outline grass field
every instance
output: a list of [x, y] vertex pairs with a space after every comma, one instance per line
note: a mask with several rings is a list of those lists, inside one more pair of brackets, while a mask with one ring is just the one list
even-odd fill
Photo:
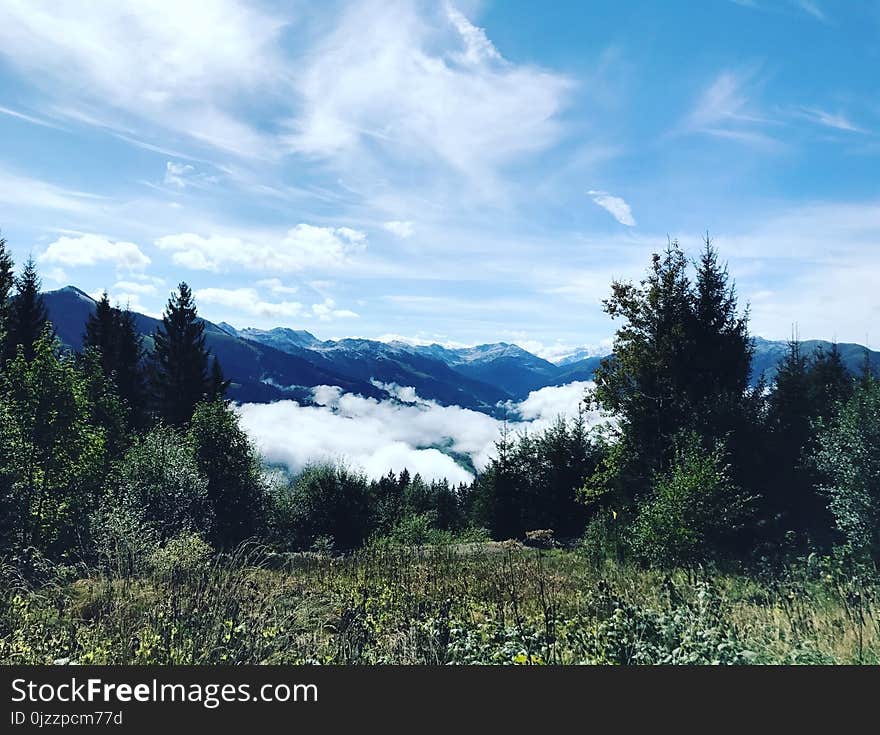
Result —
[[829, 559], [809, 557], [773, 574], [737, 574], [699, 571], [665, 573], [607, 562], [597, 563], [575, 551], [530, 549], [510, 542], [459, 546], [410, 548], [376, 545], [340, 559], [314, 554], [279, 556], [246, 546], [230, 556], [208, 557], [197, 547], [172, 550], [133, 573], [90, 572], [74, 567], [48, 569], [26, 581], [10, 568], [5, 571], [0, 652], [1, 663], [164, 664], [745, 664], [880, 663], [880, 588], [874, 575], [852, 573]]

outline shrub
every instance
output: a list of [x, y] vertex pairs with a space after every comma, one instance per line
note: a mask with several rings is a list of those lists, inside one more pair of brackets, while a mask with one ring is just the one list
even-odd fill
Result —
[[139, 574], [147, 568], [149, 557], [159, 545], [159, 532], [146, 521], [143, 509], [128, 503], [122, 503], [107, 498], [91, 517], [92, 536], [98, 561], [101, 567], [120, 577]]
[[90, 512], [94, 509], [104, 474], [107, 442], [105, 429], [95, 423], [90, 402], [88, 381], [70, 355], [62, 354], [58, 343], [47, 328], [32, 346], [32, 359], [26, 359], [23, 348], [0, 372], [0, 499], [5, 515], [2, 532], [11, 547], [34, 546], [53, 559], [62, 558], [80, 545]]
[[150, 565], [159, 574], [165, 576], [172, 576], [178, 574], [189, 574], [198, 570], [208, 563], [213, 553], [212, 547], [202, 538], [201, 534], [193, 532], [185, 532], [168, 540], [164, 546], [156, 549], [150, 556]]
[[578, 546], [579, 551], [584, 555], [595, 565], [611, 559], [621, 560], [624, 556], [626, 528], [623, 518], [617, 511], [609, 509], [602, 509], [597, 512], [588, 524]]
[[829, 506], [837, 527], [848, 545], [858, 554], [880, 559], [880, 382], [871, 379], [842, 406], [838, 416], [820, 432], [818, 441], [819, 447], [814, 456], [815, 463], [825, 480], [821, 488], [829, 500]]
[[133, 517], [140, 515], [142, 522], [155, 531], [163, 542], [184, 532], [197, 530], [207, 534], [212, 528], [212, 514], [207, 494], [207, 482], [199, 471], [192, 443], [174, 429], [161, 426], [152, 431], [130, 448], [124, 457], [119, 470], [119, 492], [113, 502]]
[[695, 664], [699, 665], [746, 664], [754, 654], [746, 649], [738, 639], [735, 628], [725, 616], [720, 597], [715, 587], [708, 582], [697, 582], [693, 601], [672, 604], [667, 610], [625, 602], [619, 598], [607, 587], [600, 591], [600, 605], [608, 612], [584, 639], [585, 657], [590, 663], [626, 665], [643, 664], [678, 665]]
[[638, 510], [629, 538], [632, 548], [639, 559], [649, 564], [664, 568], [675, 566], [692, 567], [708, 560], [719, 548], [719, 542], [741, 522], [744, 515], [745, 503], [740, 493], [731, 481], [723, 447], [719, 445], [708, 451], [703, 448], [698, 436], [690, 434], [680, 440], [672, 469], [656, 479], [652, 495]]
[[188, 435], [194, 447], [194, 454], [199, 471], [206, 481], [206, 491], [213, 515], [213, 528], [203, 530], [219, 548], [229, 548], [263, 532], [266, 520], [267, 504], [267, 485], [261, 468], [259, 455], [240, 426], [236, 413], [222, 401], [201, 404], [197, 407], [190, 423]]
[[428, 544], [434, 531], [434, 515], [430, 513], [423, 513], [408, 516], [400, 520], [392, 530], [390, 537], [392, 541], [399, 544], [413, 546]]
[[305, 469], [293, 482], [275, 492], [272, 514], [272, 534], [276, 543], [284, 548], [304, 550], [310, 549], [319, 537], [333, 538], [335, 550], [349, 550], [361, 546], [369, 534], [368, 483], [365, 477], [342, 466], [316, 465]]

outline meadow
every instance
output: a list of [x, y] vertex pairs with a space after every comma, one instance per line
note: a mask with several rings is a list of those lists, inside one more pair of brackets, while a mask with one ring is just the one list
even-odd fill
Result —
[[228, 554], [212, 556], [194, 540], [155, 553], [139, 571], [61, 567], [34, 570], [29, 582], [12, 566], [4, 568], [0, 661], [4, 664], [510, 664], [514, 665], [757, 664], [880, 664], [880, 586], [876, 572], [813, 554], [775, 570], [747, 574], [697, 568], [667, 573], [591, 557], [581, 549], [536, 549], [511, 541], [412, 548], [379, 541], [349, 555], [271, 553], [249, 543]]

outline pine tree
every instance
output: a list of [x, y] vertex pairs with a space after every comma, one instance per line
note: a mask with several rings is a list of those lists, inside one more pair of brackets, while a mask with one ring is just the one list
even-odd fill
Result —
[[105, 291], [97, 305], [95, 312], [89, 316], [84, 337], [84, 348], [99, 352], [101, 367], [105, 377], [112, 381], [119, 396], [126, 404], [129, 425], [134, 428], [143, 428], [145, 420], [145, 398], [142, 339], [136, 328], [132, 311], [111, 306], [108, 295]]
[[841, 404], [849, 399], [854, 389], [854, 382], [853, 375], [849, 372], [844, 363], [837, 343], [833, 342], [830, 350], [825, 350], [820, 344], [815, 351], [809, 374], [809, 399], [814, 417], [829, 420], [834, 415]]
[[103, 372], [108, 377], [112, 377], [115, 370], [117, 347], [117, 318], [116, 311], [111, 305], [108, 294], [105, 290], [97, 303], [95, 310], [87, 319], [83, 341], [83, 348], [93, 348], [100, 353]]
[[872, 363], [870, 350], [866, 347], [864, 349], [862, 362], [859, 374], [858, 382], [860, 387], [864, 387], [872, 385], [876, 377], [874, 367]]
[[221, 548], [231, 548], [248, 538], [258, 535], [263, 530], [267, 509], [267, 493], [258, 454], [243, 429], [234, 410], [219, 401], [201, 403], [196, 409], [190, 423], [188, 435], [193, 445], [200, 474], [207, 480], [207, 498], [213, 510], [214, 524], [209, 537], [215, 545]]
[[693, 415], [689, 399], [693, 374], [694, 356], [691, 346], [694, 332], [693, 291], [687, 272], [687, 261], [677, 242], [672, 241], [662, 255], [654, 254], [647, 278], [638, 285], [617, 281], [612, 284], [612, 296], [604, 302], [604, 310], [614, 319], [621, 319], [625, 322], [616, 332], [613, 356], [604, 360], [595, 373], [596, 387], [593, 398], [603, 409], [620, 417], [620, 466], [613, 472], [629, 498], [647, 490], [654, 472], [666, 469], [672, 458], [673, 437], [687, 427]]
[[129, 308], [117, 311], [117, 329], [115, 367], [115, 381], [119, 395], [125, 402], [129, 411], [129, 424], [135, 428], [144, 428], [147, 420], [146, 411], [147, 396], [145, 383], [143, 338], [136, 328], [134, 315]]
[[41, 293], [41, 283], [34, 260], [31, 256], [25, 264], [22, 274], [15, 280], [16, 292], [11, 306], [6, 346], [6, 359], [13, 359], [19, 346], [23, 350], [25, 359], [30, 360], [34, 355], [34, 345], [48, 324], [48, 314]]
[[220, 401], [224, 400], [230, 384], [225, 378], [218, 358], [214, 355], [211, 365], [211, 372], [209, 382], [208, 399], [211, 401]]
[[2, 352], [6, 342], [6, 337], [9, 325], [9, 318], [11, 306], [10, 299], [14, 285], [14, 265], [12, 257], [6, 246], [6, 240], [0, 237], [0, 367], [2, 367], [3, 356]]
[[677, 242], [671, 241], [663, 254], [655, 254], [647, 276], [640, 284], [613, 282], [611, 297], [604, 302], [605, 312], [624, 322], [616, 331], [613, 356], [604, 360], [596, 372], [592, 401], [618, 418], [616, 432], [618, 439], [580, 493], [587, 504], [630, 508], [652, 494], [656, 477], [670, 471], [681, 436], [696, 434], [708, 451], [721, 445], [730, 452], [735, 482], [743, 483], [746, 467], [755, 460], [746, 449], [753, 446], [758, 408], [754, 392], [748, 390], [753, 348], [747, 329], [748, 315], [738, 313], [735, 289], [728, 281], [727, 269], [718, 263], [717, 253], [707, 238], [693, 283], [688, 274], [688, 262]]
[[810, 470], [805, 464], [805, 450], [809, 446], [813, 432], [812, 425], [814, 414], [810, 399], [811, 391], [811, 367], [808, 359], [803, 353], [801, 343], [793, 337], [788, 346], [788, 353], [778, 366], [775, 381], [768, 399], [767, 423], [768, 433], [769, 475], [764, 496], [764, 516], [771, 520], [770, 531], [778, 536], [787, 530], [806, 534], [809, 530], [811, 517], [821, 512], [823, 503], [815, 494]]
[[160, 416], [172, 426], [183, 426], [189, 422], [197, 405], [209, 395], [211, 388], [208, 372], [209, 354], [205, 344], [204, 323], [199, 319], [191, 288], [185, 283], [180, 283], [177, 291], [169, 299], [161, 323], [154, 335], [154, 368], [155, 396]]
[[731, 411], [730, 402], [739, 405], [748, 386], [754, 347], [748, 333], [748, 308], [742, 316], [738, 313], [735, 286], [729, 283], [727, 267], [719, 264], [717, 252], [708, 236], [704, 239], [704, 248], [697, 266], [694, 300], [693, 366], [694, 374], [691, 383], [693, 406], [704, 416], [720, 421], [720, 425], [707, 427], [712, 434], [720, 435], [731, 429], [731, 417], [719, 416], [719, 411]]

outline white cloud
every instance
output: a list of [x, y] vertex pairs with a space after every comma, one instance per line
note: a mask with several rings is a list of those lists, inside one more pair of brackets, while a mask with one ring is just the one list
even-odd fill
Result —
[[780, 10], [784, 10], [786, 6], [792, 7], [805, 13], [822, 22], [827, 22], [828, 18], [818, 3], [813, 0], [760, 0], [730, 0], [735, 4], [751, 9], [769, 11]]
[[419, 13], [424, 6], [406, 1], [390, 3], [368, 0], [351, 4], [332, 33], [309, 52], [295, 81], [302, 104], [299, 112], [291, 121], [287, 142], [293, 151], [312, 156], [333, 158], [347, 171], [353, 162], [382, 156], [403, 163], [433, 159], [475, 180], [491, 179], [498, 166], [519, 156], [543, 149], [557, 140], [562, 132], [557, 117], [573, 85], [567, 78], [535, 67], [503, 61], [486, 36], [450, 5], [445, 12]]
[[584, 345], [577, 347], [558, 341], [552, 344], [546, 344], [537, 340], [524, 339], [516, 338], [516, 344], [535, 355], [556, 364], [567, 358], [579, 360], [594, 356], [604, 356], [611, 352], [612, 339], [608, 338], [595, 345]]
[[175, 186], [178, 188], [185, 188], [187, 183], [186, 178], [196, 170], [192, 165], [188, 164], [177, 163], [172, 161], [167, 161], [164, 179], [164, 184]]
[[43, 127], [58, 129], [64, 129], [59, 126], [47, 120], [30, 115], [5, 107], [0, 106], [0, 114], [1, 114], [21, 120]]
[[796, 5], [802, 10], [816, 19], [824, 22], [827, 21], [827, 16], [821, 8], [818, 3], [813, 0], [794, 0]]
[[[124, 290], [119, 290], [114, 287], [107, 292], [110, 303], [140, 313], [150, 316], [158, 317], [158, 314], [151, 313], [140, 301], [141, 294], [137, 292], [127, 292]], [[99, 290], [88, 294], [96, 301], [100, 300], [103, 296], [104, 290]]]
[[588, 193], [594, 203], [609, 212], [620, 224], [631, 227], [637, 224], [632, 214], [630, 206], [623, 198], [611, 195], [602, 191], [590, 190]]
[[52, 242], [38, 258], [40, 262], [70, 266], [93, 266], [100, 262], [111, 262], [119, 269], [142, 270], [152, 262], [135, 243], [121, 241], [113, 242], [99, 235], [87, 234], [75, 237], [63, 236]]
[[337, 319], [358, 318], [358, 313], [345, 309], [338, 309], [333, 299], [328, 298], [307, 308], [300, 302], [283, 300], [276, 302], [263, 300], [256, 289], [247, 287], [228, 289], [211, 287], [196, 290], [194, 295], [198, 302], [232, 309], [239, 313], [251, 315], [265, 319], [298, 318], [316, 318], [322, 321], [332, 321]]
[[[371, 477], [379, 478], [390, 470], [399, 471], [405, 468], [428, 479], [446, 478], [454, 483], [470, 481], [472, 474], [437, 448], [469, 457], [476, 470], [484, 469], [495, 450], [494, 446], [504, 423], [485, 414], [455, 406], [444, 406], [420, 399], [412, 388], [384, 385], [398, 398], [382, 401], [342, 392], [339, 387], [323, 386], [314, 389], [314, 399], [318, 406], [302, 406], [292, 400], [269, 404], [247, 404], [240, 407], [242, 424], [268, 460], [285, 464], [297, 472], [310, 463], [343, 461], [363, 470]], [[566, 386], [545, 388], [533, 393], [520, 405], [511, 407], [524, 419], [509, 426], [515, 430], [544, 428], [560, 414], [574, 416], [588, 383], [573, 383]]]
[[414, 234], [414, 226], [412, 222], [406, 221], [388, 221], [383, 224], [383, 228], [388, 231], [405, 240]]
[[270, 278], [257, 281], [256, 285], [260, 286], [267, 289], [271, 292], [277, 294], [294, 294], [298, 292], [298, 287], [285, 285], [279, 278]]
[[401, 342], [411, 345], [418, 346], [429, 346], [434, 344], [438, 344], [449, 349], [472, 347], [475, 344], [449, 341], [445, 336], [437, 335], [425, 337], [421, 336], [409, 336], [393, 334], [384, 334], [376, 338], [371, 337], [365, 339], [374, 339], [377, 341], [386, 343]]
[[67, 189], [41, 180], [26, 176], [22, 176], [0, 168], [0, 208], [7, 208], [11, 211], [16, 211], [23, 207], [59, 211], [67, 213], [91, 213], [100, 197], [84, 192]]
[[337, 309], [334, 299], [326, 298], [323, 303], [317, 303], [312, 305], [312, 314], [319, 319], [323, 321], [330, 321], [334, 319], [358, 318], [358, 314], [350, 310], [344, 309]]
[[287, 273], [313, 268], [336, 268], [348, 263], [350, 256], [366, 248], [366, 234], [346, 227], [335, 228], [299, 224], [277, 239], [246, 240], [236, 236], [214, 235], [206, 237], [192, 233], [184, 233], [160, 237], [155, 243], [160, 249], [172, 252], [172, 259], [176, 264], [196, 270], [219, 272], [235, 268], [250, 270]]
[[239, 312], [266, 318], [277, 318], [284, 317], [289, 318], [301, 316], [303, 312], [303, 305], [297, 302], [282, 301], [273, 303], [262, 300], [256, 290], [251, 288], [224, 289], [220, 288], [204, 288], [196, 291], [194, 295], [197, 301], [231, 308]]
[[551, 421], [559, 415], [572, 415], [576, 413], [577, 406], [582, 403], [585, 396], [585, 391], [589, 384], [584, 382], [574, 382], [567, 385], [546, 387], [530, 393], [526, 399], [516, 405], [514, 412], [525, 421]]
[[755, 110], [746, 88], [754, 76], [753, 72], [741, 73], [726, 71], [718, 75], [703, 92], [681, 126], [681, 131], [686, 132], [703, 134], [761, 147], [774, 147], [779, 144], [776, 140], [761, 130], [760, 126], [772, 122]]
[[58, 267], [53, 267], [43, 272], [43, 277], [59, 285], [61, 285], [69, 282], [67, 273], [62, 269]]
[[120, 291], [144, 295], [152, 295], [156, 293], [157, 289], [153, 283], [148, 283], [132, 281], [118, 281], [113, 285], [112, 290], [116, 292]]
[[752, 333], [772, 339], [787, 339], [795, 322], [803, 339], [837, 339], [843, 342], [877, 341], [874, 327], [880, 317], [876, 285], [880, 280], [880, 260], [877, 256], [877, 244], [880, 240], [880, 200], [860, 203], [829, 202], [808, 204], [760, 218], [729, 233], [719, 232], [714, 239], [721, 253], [729, 258], [731, 274], [737, 275], [737, 292], [751, 301], [750, 318]]
[[445, 8], [447, 17], [461, 37], [465, 47], [465, 52], [459, 57], [465, 64], [477, 64], [488, 61], [502, 60], [501, 55], [486, 35], [485, 30], [474, 25], [458, 10], [451, 3], [447, 2]]
[[34, 89], [42, 88], [49, 96], [82, 111], [81, 117], [98, 116], [106, 127], [120, 126], [132, 115], [238, 153], [254, 155], [263, 151], [261, 136], [230, 112], [244, 93], [273, 88], [281, 74], [276, 42], [284, 23], [254, 5], [240, 0], [207, 0], [185, 3], [168, 0], [98, 0], [86, 3], [39, 0], [9, 0], [0, 5], [0, 54], [32, 77]]
[[867, 132], [853, 123], [844, 115], [831, 113], [818, 108], [802, 108], [801, 115], [806, 118], [817, 124], [827, 127], [847, 132], [860, 133]]

